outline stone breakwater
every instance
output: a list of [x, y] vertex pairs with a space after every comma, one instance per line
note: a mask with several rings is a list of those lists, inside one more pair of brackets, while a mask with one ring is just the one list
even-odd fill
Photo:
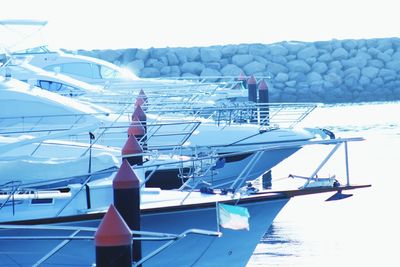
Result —
[[271, 44], [243, 44], [205, 47], [132, 49], [80, 51], [78, 53], [97, 57], [130, 69], [140, 77], [146, 78], [163, 77], [195, 77], [238, 76], [242, 73], [247, 76], [253, 75], [258, 79], [262, 77], [267, 77], [271, 102], [323, 102], [327, 103], [373, 101], [391, 101], [400, 99], [400, 38], [383, 38], [381, 39], [338, 40], [311, 42], [283, 42]]

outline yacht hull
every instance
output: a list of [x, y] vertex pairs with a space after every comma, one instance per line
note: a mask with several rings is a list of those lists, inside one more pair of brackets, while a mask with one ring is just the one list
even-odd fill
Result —
[[[145, 262], [142, 266], [245, 266], [260, 240], [271, 224], [274, 219], [290, 198], [283, 198], [271, 199], [263, 197], [256, 197], [248, 199], [241, 200], [239, 206], [246, 207], [250, 214], [249, 222], [250, 230], [233, 230], [221, 228], [222, 237], [215, 237], [196, 235], [191, 235], [178, 241], [154, 257]], [[197, 205], [180, 206], [150, 209], [142, 211], [142, 231], [162, 232], [179, 234], [188, 229], [195, 228], [217, 231], [217, 224], [215, 202], [210, 202]], [[59, 244], [63, 240], [0, 240], [0, 262], [6, 266], [32, 266]], [[95, 261], [95, 246], [93, 240], [73, 240], [68, 243], [59, 251], [44, 262], [42, 266], [91, 266]], [[12, 230], [8, 229], [0, 231], [1, 236], [11, 235], [24, 236], [32, 236], [71, 235], [73, 231], [54, 232], [47, 230]], [[80, 226], [98, 226], [99, 219], [81, 219], [77, 216], [75, 222], [63, 222], [59, 220], [57, 224]], [[142, 255], [145, 256], [162, 245], [167, 241], [142, 241]], [[82, 231], [79, 235], [87, 236], [88, 232]], [[233, 200], [225, 203], [234, 204]]]

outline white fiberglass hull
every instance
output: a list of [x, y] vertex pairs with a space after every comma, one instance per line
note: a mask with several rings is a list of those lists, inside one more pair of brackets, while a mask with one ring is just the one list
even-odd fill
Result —
[[[156, 256], [145, 262], [143, 266], [245, 266], [259, 241], [269, 227], [276, 216], [288, 201], [288, 198], [271, 200], [254, 199], [248, 202], [245, 198], [239, 205], [248, 209], [250, 214], [249, 222], [250, 230], [239, 230], [221, 229], [222, 237], [214, 237], [195, 235], [187, 237], [177, 242]], [[203, 206], [194, 206], [190, 208], [166, 208], [144, 211], [142, 215], [142, 231], [173, 233], [179, 234], [188, 229], [195, 228], [216, 231], [217, 225], [215, 203], [210, 203]], [[60, 240], [45, 241], [33, 240], [11, 240], [6, 241], [0, 240], [0, 261], [4, 264], [11, 266], [30, 266], [34, 264], [62, 241]], [[95, 261], [95, 246], [93, 241], [82, 240], [70, 242], [58, 252], [47, 260], [42, 266], [66, 266], [70, 264], [77, 266], [91, 266]], [[2, 236], [16, 234], [21, 236], [34, 235], [50, 235], [71, 234], [71, 231], [60, 232], [23, 230], [0, 230]], [[162, 245], [166, 241], [142, 241], [142, 255], [145, 256]], [[66, 225], [93, 226], [97, 227], [99, 220], [64, 223]], [[89, 234], [81, 232], [82, 236]]]

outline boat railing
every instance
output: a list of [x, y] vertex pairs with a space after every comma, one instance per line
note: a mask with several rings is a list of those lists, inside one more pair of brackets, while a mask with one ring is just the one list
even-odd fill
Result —
[[[0, 224], [0, 229], [7, 230], [28, 230], [32, 233], [45, 230], [48, 232], [60, 232], [63, 234], [57, 235], [30, 235], [24, 236], [20, 234], [18, 235], [7, 235], [5, 234], [0, 237], [0, 241], [23, 240], [30, 241], [30, 240], [47, 242], [51, 240], [55, 241], [60, 240], [62, 242], [53, 247], [49, 252], [44, 255], [34, 264], [31, 266], [38, 266], [44, 263], [53, 256], [60, 252], [62, 248], [72, 241], [80, 241], [85, 240], [90, 241], [94, 241], [95, 237], [95, 233], [98, 229], [94, 227], [64, 226], [42, 225], [14, 225]], [[131, 231], [132, 241], [153, 242], [168, 241], [141, 258], [139, 262], [133, 263], [133, 266], [141, 266], [147, 261], [153, 258], [166, 249], [183, 239], [189, 236], [196, 235], [214, 237], [221, 237], [222, 233], [218, 231], [214, 231], [192, 228], [184, 231], [184, 232], [177, 234], [162, 232], [138, 231]]]
[[67, 131], [78, 127], [82, 127], [82, 124], [85, 123], [86, 118], [90, 119], [91, 117], [98, 116], [108, 116], [110, 113], [78, 113], [74, 114], [51, 114], [47, 115], [27, 116], [14, 116], [0, 117], [0, 125], [4, 125], [0, 129], [0, 134], [3, 135], [23, 134], [34, 133], [50, 133], [60, 131]]
[[241, 103], [235, 103], [218, 106], [208, 106], [203, 104], [193, 105], [189, 107], [175, 103], [171, 105], [166, 104], [161, 106], [149, 106], [146, 112], [153, 114], [187, 114], [195, 118], [206, 118], [212, 120], [217, 126], [226, 126], [234, 123], [237, 124], [250, 123], [257, 124], [261, 126], [266, 126], [279, 125], [279, 127], [287, 127], [291, 128], [295, 126], [312, 112], [316, 108], [321, 105], [318, 103], [260, 103], [245, 102]]

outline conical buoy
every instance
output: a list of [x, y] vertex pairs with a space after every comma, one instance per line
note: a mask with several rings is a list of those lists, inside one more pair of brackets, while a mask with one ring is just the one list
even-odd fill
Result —
[[[269, 102], [269, 96], [268, 87], [264, 79], [262, 79], [259, 84], [258, 86], [259, 96], [259, 103], [268, 104]], [[260, 123], [263, 125], [269, 125], [269, 106], [267, 105], [262, 105], [264, 106], [260, 107]]]
[[132, 266], [132, 236], [129, 228], [114, 206], [111, 204], [107, 212], [103, 218], [95, 234], [96, 258], [96, 266], [100, 267], [123, 266]]
[[129, 136], [126, 142], [121, 151], [121, 153], [122, 157], [127, 159], [130, 165], [142, 165], [143, 163], [143, 154], [142, 156], [143, 150], [142, 148], [137, 141], [135, 136], [131, 135], [132, 136]]
[[142, 138], [145, 134], [145, 130], [144, 128], [137, 117], [135, 115], [135, 117], [132, 121], [128, 129], [128, 136], [133, 135], [137, 137], [139, 142], [141, 136]]
[[247, 87], [247, 81], [245, 76], [244, 76], [243, 72], [240, 72], [240, 74], [237, 80], [239, 81], [238, 85], [243, 89], [246, 89]]
[[118, 171], [113, 180], [113, 188], [116, 189], [140, 188], [140, 182], [138, 178], [134, 172], [126, 159], [123, 159], [123, 161]]
[[136, 116], [138, 118], [141, 123], [146, 122], [147, 118], [146, 115], [141, 107], [142, 106], [136, 106], [134, 111], [131, 117], [132, 120], [134, 120]]
[[143, 90], [144, 89], [141, 89], [138, 96], [137, 96], [135, 104], [135, 107], [140, 106], [141, 106], [144, 111], [147, 108], [145, 107], [144, 106], [144, 105], [147, 101], [148, 99], [146, 95]]
[[[130, 229], [133, 230], [140, 231], [141, 227], [140, 218], [140, 181], [130, 166], [127, 160], [123, 160], [119, 170], [113, 180], [114, 204], [115, 206]], [[132, 254], [134, 262], [138, 262], [141, 258], [141, 240], [133, 240], [133, 249]]]
[[248, 81], [247, 80], [248, 94], [248, 100], [253, 102], [257, 102], [257, 83], [255, 78], [252, 74]]

